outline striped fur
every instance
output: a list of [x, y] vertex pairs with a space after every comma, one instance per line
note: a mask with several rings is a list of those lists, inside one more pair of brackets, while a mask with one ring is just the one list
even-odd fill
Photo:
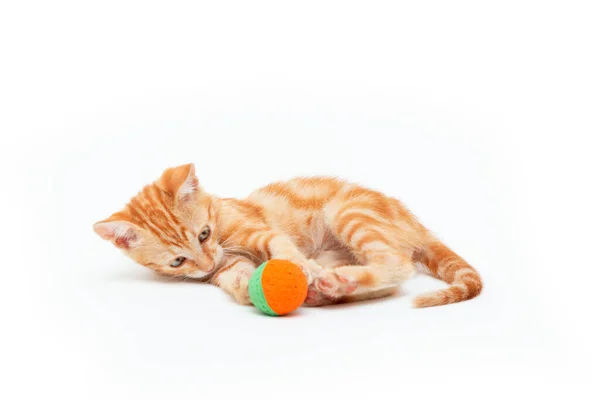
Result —
[[483, 284], [477, 271], [459, 256], [438, 240], [429, 244], [425, 252], [417, 255], [417, 260], [423, 264], [431, 275], [442, 280], [451, 285], [449, 288], [440, 290], [432, 293], [419, 296], [414, 300], [414, 304], [418, 307], [427, 307], [459, 302], [470, 299], [479, 295], [483, 288]]
[[[386, 296], [416, 272], [416, 265], [423, 265], [431, 275], [451, 284], [449, 288], [417, 297], [413, 303], [419, 308], [457, 302], [478, 296], [482, 289], [481, 279], [473, 268], [438, 240], [397, 200], [358, 185], [327, 177], [300, 178], [271, 184], [256, 191], [245, 199], [220, 198], [207, 194], [200, 187], [192, 164], [166, 170], [159, 180], [147, 186], [121, 211], [95, 225], [96, 232], [103, 238], [111, 241], [137, 262], [166, 275], [207, 279], [226, 290], [240, 303], [248, 304], [247, 283], [252, 270], [263, 261], [273, 258], [289, 259], [303, 267], [310, 284], [307, 305], [320, 305]], [[201, 243], [198, 237], [208, 226], [211, 236]], [[186, 257], [182, 265], [172, 266], [177, 257]]]

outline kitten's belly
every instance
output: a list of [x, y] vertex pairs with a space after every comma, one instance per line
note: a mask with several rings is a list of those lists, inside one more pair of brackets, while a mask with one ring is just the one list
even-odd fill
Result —
[[316, 258], [324, 252], [335, 250], [340, 250], [344, 248], [331, 231], [322, 218], [318, 217], [311, 219], [310, 223], [306, 224], [303, 228], [303, 233], [302, 237], [296, 239], [296, 244], [308, 258]]

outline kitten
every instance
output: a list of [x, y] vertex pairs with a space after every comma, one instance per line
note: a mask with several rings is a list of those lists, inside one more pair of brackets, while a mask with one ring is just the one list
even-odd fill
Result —
[[357, 185], [327, 177], [299, 178], [286, 182], [276, 182], [256, 191], [244, 200], [214, 197], [199, 187], [193, 163], [166, 170], [156, 182], [147, 186], [120, 211], [94, 225], [95, 232], [122, 250], [135, 261], [163, 275], [203, 279], [219, 286], [243, 304], [250, 304], [247, 287], [250, 276], [256, 267], [268, 259], [287, 259], [301, 266], [309, 279], [309, 294], [305, 304], [313, 306], [382, 297], [390, 294], [420, 266], [425, 272], [450, 284], [449, 288], [416, 297], [413, 304], [417, 307], [428, 307], [463, 301], [477, 296], [483, 290], [480, 276], [471, 266], [437, 239], [397, 200]]

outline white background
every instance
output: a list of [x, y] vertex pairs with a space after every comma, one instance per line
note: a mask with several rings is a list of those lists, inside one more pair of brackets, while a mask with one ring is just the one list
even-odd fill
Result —
[[[67, 1], [40, 2], [4, 1], [0, 6], [1, 257], [0, 397], [4, 399], [325, 398], [504, 398], [557, 395], [588, 399], [598, 395], [598, 201], [600, 78], [598, 7], [595, 1], [363, 1], [256, 1], [166, 2], [118, 0], [97, 2]], [[456, 305], [421, 310], [410, 308], [412, 296], [445, 285], [424, 277], [414, 278], [396, 298], [350, 306], [301, 310], [289, 319], [261, 317], [253, 308], [237, 306], [219, 289], [203, 284], [161, 281], [94, 235], [91, 224], [110, 215], [166, 167], [194, 161], [203, 187], [221, 196], [241, 196], [272, 180], [307, 174], [339, 175], [399, 197], [437, 234], [481, 271], [486, 287], [480, 298]]]

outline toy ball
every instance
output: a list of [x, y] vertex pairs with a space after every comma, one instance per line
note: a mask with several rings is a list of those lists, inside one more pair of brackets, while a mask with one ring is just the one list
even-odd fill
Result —
[[302, 305], [307, 296], [308, 287], [307, 280], [301, 268], [292, 262], [285, 260], [271, 260], [262, 264], [253, 274], [250, 279], [248, 288], [251, 301], [259, 310], [268, 315], [275, 316], [280, 316], [288, 314], [292, 312]]

